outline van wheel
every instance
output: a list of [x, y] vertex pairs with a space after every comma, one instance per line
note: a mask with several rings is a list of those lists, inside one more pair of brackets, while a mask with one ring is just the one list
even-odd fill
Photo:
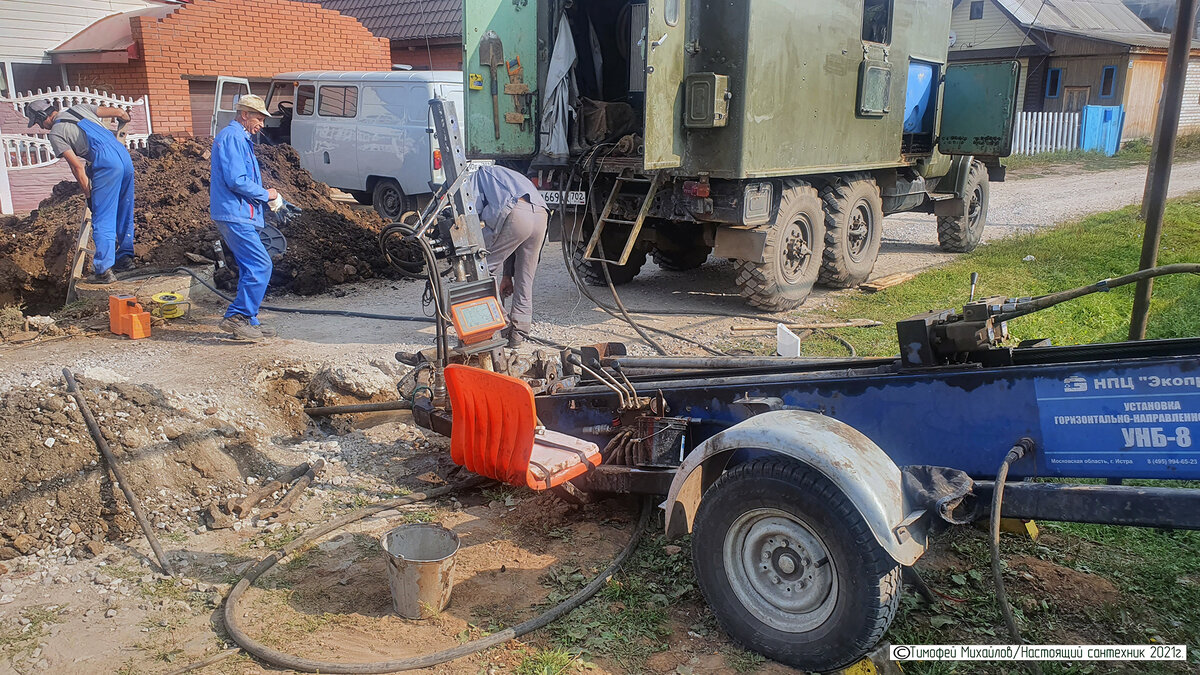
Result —
[[901, 568], [877, 542], [853, 503], [828, 479], [810, 467], [784, 458], [763, 458], [741, 464], [725, 473], [704, 493], [696, 514], [692, 543], [693, 564], [701, 591], [725, 632], [744, 647], [804, 671], [829, 671], [846, 666], [860, 658], [882, 638], [897, 611], [901, 590]]
[[873, 269], [880, 250], [883, 217], [882, 204], [878, 186], [873, 178], [864, 174], [855, 174], [834, 179], [820, 193], [825, 209], [825, 247], [818, 284], [836, 288], [850, 288], [865, 282]]
[[780, 204], [768, 229], [763, 254], [763, 262], [736, 261], [736, 283], [742, 296], [754, 307], [768, 311], [781, 311], [793, 308], [803, 303], [810, 293], [820, 271], [824, 241], [824, 213], [821, 200], [816, 189], [802, 181], [792, 181], [783, 191]]
[[404, 193], [397, 180], [386, 178], [378, 181], [374, 187], [372, 197], [373, 206], [382, 218], [390, 222], [396, 222], [407, 211], [411, 209], [409, 205], [410, 199]]

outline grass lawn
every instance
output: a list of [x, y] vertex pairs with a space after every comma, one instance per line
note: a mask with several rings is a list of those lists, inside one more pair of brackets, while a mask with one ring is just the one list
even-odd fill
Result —
[[[1066, 166], [1074, 166], [1089, 171], [1101, 171], [1134, 166], [1146, 166], [1149, 162], [1151, 151], [1150, 141], [1139, 139], [1127, 143], [1114, 157], [1107, 157], [1098, 152], [1085, 152], [1081, 150], [1062, 151], [1029, 156], [1013, 156], [1004, 160], [1003, 164], [1009, 168], [1011, 178], [1032, 178], [1053, 173], [1056, 168]], [[1200, 135], [1190, 135], [1177, 138], [1174, 160], [1178, 162], [1192, 161], [1200, 158]]]
[[[1134, 206], [1117, 211], [1093, 215], [1081, 221], [1034, 234], [1018, 236], [987, 244], [943, 267], [925, 272], [910, 281], [875, 294], [850, 293], [831, 314], [829, 318], [866, 318], [883, 322], [881, 328], [845, 329], [833, 331], [855, 345], [861, 355], [890, 355], [898, 353], [894, 322], [930, 310], [960, 307], [968, 299], [970, 272], [981, 274], [976, 297], [999, 295], [1010, 297], [1034, 296], [1073, 288], [1136, 271], [1140, 255], [1143, 225]], [[1108, 292], [1090, 295], [1011, 322], [1008, 329], [1015, 339], [1050, 338], [1056, 344], [1112, 343], [1126, 339], [1134, 294], [1134, 284]], [[1147, 337], [1156, 338], [1200, 336], [1200, 276], [1173, 276], [1156, 279]], [[1166, 213], [1158, 263], [1200, 262], [1200, 193], [1171, 201]], [[845, 354], [835, 343], [821, 344], [806, 344], [806, 352], [823, 352], [828, 355]], [[1029, 255], [1035, 260], [1022, 262]]]

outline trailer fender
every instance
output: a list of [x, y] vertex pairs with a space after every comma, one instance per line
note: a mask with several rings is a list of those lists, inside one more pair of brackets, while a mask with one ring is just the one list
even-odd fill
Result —
[[925, 550], [927, 537], [924, 511], [911, 509], [904, 498], [901, 471], [881, 449], [859, 431], [835, 419], [809, 411], [779, 410], [756, 415], [711, 437], [689, 454], [677, 472], [665, 503], [667, 537], [674, 538], [689, 533], [704, 492], [723, 472], [738, 451], [779, 454], [797, 460], [819, 471], [851, 500], [881, 546], [899, 564], [912, 565]]

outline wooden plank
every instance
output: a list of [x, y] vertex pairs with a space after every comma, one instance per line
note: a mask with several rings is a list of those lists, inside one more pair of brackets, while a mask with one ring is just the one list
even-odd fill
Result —
[[[791, 331], [822, 330], [840, 328], [867, 327], [883, 326], [882, 322], [864, 319], [855, 319], [850, 321], [800, 324], [783, 324]], [[773, 332], [777, 329], [775, 325], [733, 325], [730, 330], [734, 332], [748, 332], [769, 331]], [[769, 320], [764, 318], [764, 322]]]
[[897, 273], [869, 281], [860, 285], [859, 288], [872, 292], [876, 292], [905, 282], [915, 277], [914, 273]]

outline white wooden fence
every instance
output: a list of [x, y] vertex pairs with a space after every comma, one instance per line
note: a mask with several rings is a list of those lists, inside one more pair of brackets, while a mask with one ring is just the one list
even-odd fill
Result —
[[1080, 136], [1081, 114], [1060, 112], [1019, 112], [1014, 123], [1012, 155], [1033, 155], [1051, 152], [1072, 150], [1080, 148]]
[[3, 116], [17, 125], [21, 131], [0, 129], [0, 214], [10, 214], [14, 211], [9, 172], [45, 167], [52, 165], [58, 161], [44, 131], [39, 128], [26, 129], [24, 122], [25, 107], [34, 100], [49, 100], [63, 109], [79, 103], [118, 108], [134, 113], [134, 109], [140, 107], [144, 109], [145, 133], [127, 134], [123, 139], [128, 148], [145, 148], [152, 130], [148, 97], [133, 98], [113, 95], [98, 90], [76, 87], [57, 87], [53, 89], [32, 91], [10, 98], [0, 98], [0, 106], [11, 106], [16, 115], [10, 113]]
[[[129, 149], [146, 147], [147, 139], [152, 130], [148, 99], [144, 96], [138, 99], [110, 94], [89, 88], [58, 87], [44, 91], [39, 90], [10, 98], [0, 99], [0, 105], [9, 105], [24, 118], [25, 108], [30, 102], [38, 100], [49, 100], [63, 110], [79, 103], [119, 108], [132, 113], [135, 107], [143, 107], [145, 111], [147, 132], [139, 134], [127, 134], [124, 141]], [[48, 166], [59, 160], [52, 149], [44, 131], [35, 127], [23, 133], [0, 133], [0, 153], [10, 171]]]

